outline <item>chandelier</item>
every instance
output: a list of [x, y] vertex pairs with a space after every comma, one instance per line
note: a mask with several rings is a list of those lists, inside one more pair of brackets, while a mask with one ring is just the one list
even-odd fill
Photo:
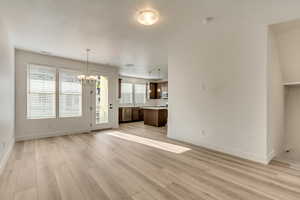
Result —
[[83, 83], [92, 83], [96, 81], [97, 80], [97, 76], [95, 75], [90, 75], [89, 72], [89, 52], [91, 51], [90, 49], [86, 49], [86, 70], [85, 74], [78, 75], [77, 78]]

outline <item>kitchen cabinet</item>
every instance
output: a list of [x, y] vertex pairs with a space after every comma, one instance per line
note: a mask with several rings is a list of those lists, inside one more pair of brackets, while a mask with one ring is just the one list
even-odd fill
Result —
[[149, 90], [150, 88], [149, 98], [152, 99], [158, 99], [167, 98], [168, 88], [168, 82], [151, 82], [150, 85]]
[[167, 122], [167, 117], [168, 113], [167, 109], [154, 109], [148, 108], [150, 109], [144, 109], [144, 124], [153, 126], [162, 127], [160, 126], [165, 126]]
[[132, 108], [128, 107], [129, 108], [125, 107], [121, 107], [123, 108], [119, 108], [119, 118], [120, 122], [127, 122], [132, 121]]
[[125, 122], [138, 121], [142, 121], [143, 119], [143, 109], [142, 109], [138, 107], [120, 107], [119, 110], [119, 122]]
[[139, 121], [143, 121], [144, 119], [144, 109], [140, 109], [139, 112]]
[[139, 121], [140, 119], [140, 108], [132, 108], [132, 121]]
[[152, 99], [157, 99], [157, 83], [150, 83], [149, 90], [150, 88], [149, 94], [149, 98]]
[[118, 79], [118, 97], [120, 100], [121, 96], [121, 87], [122, 79]]

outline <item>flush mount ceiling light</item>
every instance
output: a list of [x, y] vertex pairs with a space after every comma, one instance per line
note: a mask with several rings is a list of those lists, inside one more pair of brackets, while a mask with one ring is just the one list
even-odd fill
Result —
[[148, 26], [152, 25], [158, 22], [159, 18], [159, 13], [157, 11], [148, 9], [146, 10], [142, 10], [138, 12], [137, 16], [137, 20], [140, 24]]

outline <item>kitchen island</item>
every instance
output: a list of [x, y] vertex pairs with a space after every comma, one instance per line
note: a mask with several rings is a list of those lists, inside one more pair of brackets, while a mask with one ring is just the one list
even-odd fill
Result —
[[145, 125], [149, 125], [159, 127], [164, 126], [168, 123], [167, 122], [168, 111], [166, 107], [143, 107], [144, 113], [144, 123]]

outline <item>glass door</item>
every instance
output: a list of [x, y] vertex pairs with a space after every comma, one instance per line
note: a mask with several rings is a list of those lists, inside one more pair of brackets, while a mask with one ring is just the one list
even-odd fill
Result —
[[91, 119], [92, 121], [91, 126], [92, 124], [92, 130], [104, 129], [108, 128], [112, 128], [112, 113], [113, 109], [112, 104], [112, 93], [110, 90], [111, 82], [111, 78], [108, 76], [98, 75], [97, 78], [95, 85], [91, 86], [93, 87], [91, 91], [91, 105], [92, 115]]

